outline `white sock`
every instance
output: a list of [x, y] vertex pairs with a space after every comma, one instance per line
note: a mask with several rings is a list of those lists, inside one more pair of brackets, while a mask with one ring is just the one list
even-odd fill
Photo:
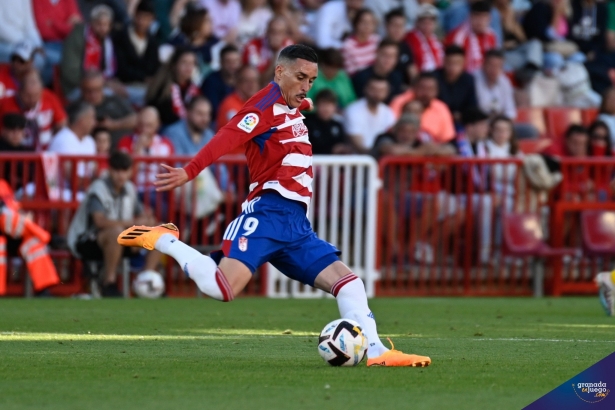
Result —
[[157, 241], [155, 245], [155, 249], [174, 258], [179, 264], [188, 277], [195, 281], [201, 292], [215, 299], [223, 301], [231, 301], [234, 297], [232, 290], [224, 275], [217, 266], [213, 259], [201, 253], [177, 239], [172, 234], [163, 234]]
[[368, 341], [368, 347], [367, 354], [368, 358], [372, 358], [380, 356], [388, 350], [382, 343], [378, 335], [375, 319], [368, 305], [363, 281], [353, 274], [348, 274], [337, 281], [332, 287], [331, 292], [336, 298], [341, 317], [353, 320], [359, 323]]

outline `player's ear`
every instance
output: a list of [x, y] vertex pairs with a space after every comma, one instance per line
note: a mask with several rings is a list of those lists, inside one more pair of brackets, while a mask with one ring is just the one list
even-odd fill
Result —
[[278, 64], [275, 69], [275, 76], [274, 76], [276, 80], [280, 79], [283, 73], [283, 66], [279, 64]]

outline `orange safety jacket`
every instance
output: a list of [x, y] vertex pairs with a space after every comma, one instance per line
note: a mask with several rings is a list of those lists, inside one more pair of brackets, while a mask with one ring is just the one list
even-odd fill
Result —
[[58, 284], [60, 280], [51, 258], [48, 253], [47, 244], [50, 240], [50, 234], [38, 225], [20, 213], [20, 204], [16, 201], [12, 190], [6, 181], [0, 179], [0, 199], [3, 203], [0, 207], [0, 295], [6, 294], [7, 274], [7, 263], [6, 236], [16, 239], [23, 239], [19, 249], [21, 255], [24, 259], [34, 286], [35, 291], [40, 291], [50, 286]]

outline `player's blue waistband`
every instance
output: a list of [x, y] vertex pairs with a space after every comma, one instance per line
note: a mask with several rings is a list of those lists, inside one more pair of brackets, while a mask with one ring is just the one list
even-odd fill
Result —
[[294, 212], [298, 212], [305, 215], [307, 210], [306, 205], [302, 202], [297, 201], [289, 199], [284, 197], [276, 191], [272, 190], [265, 190], [256, 198], [260, 198], [257, 206], [264, 204], [274, 204], [285, 208]]

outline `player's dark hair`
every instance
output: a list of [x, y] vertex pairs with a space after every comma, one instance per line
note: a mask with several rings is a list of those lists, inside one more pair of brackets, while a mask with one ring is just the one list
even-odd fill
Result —
[[565, 138], [566, 140], [572, 137], [572, 135], [577, 134], [583, 134], [588, 135], [588, 131], [584, 126], [577, 124], [571, 124], [567, 129], [565, 133]]
[[296, 61], [298, 59], [303, 59], [313, 63], [318, 63], [318, 57], [316, 51], [312, 48], [306, 45], [300, 44], [295, 44], [286, 47], [282, 49], [279, 55], [278, 60], [286, 60], [292, 62]]
[[228, 44], [221, 49], [220, 54], [220, 58], [222, 59], [226, 54], [234, 52], [239, 52], [239, 50], [236, 46], [232, 44]]
[[187, 103], [186, 108], [187, 111], [192, 111], [192, 110], [197, 104], [205, 102], [211, 105], [211, 102], [205, 97], [200, 95], [194, 97]]
[[488, 1], [484, 0], [480, 0], [472, 3], [471, 2], [470, 9], [470, 13], [490, 13], [491, 11], [491, 3]]
[[502, 50], [496, 49], [492, 49], [485, 52], [484, 60], [486, 60], [490, 58], [495, 58], [504, 59], [504, 54]]
[[450, 45], [445, 48], [445, 56], [447, 56], [460, 55], [465, 57], [465, 50], [461, 47], [459, 45], [453, 44], [454, 45]]
[[317, 94], [314, 101], [317, 106], [320, 102], [329, 102], [334, 104], [337, 105], [338, 100], [336, 95], [332, 90], [328, 89], [324, 89], [317, 93]]
[[3, 116], [2, 121], [2, 128], [10, 130], [25, 129], [26, 125], [26, 119], [23, 115], [16, 113], [8, 113]]
[[352, 27], [353, 31], [355, 31], [362, 17], [367, 14], [371, 14], [374, 19], [377, 19], [371, 9], [363, 8], [357, 11], [352, 21]]
[[108, 161], [109, 167], [113, 170], [118, 170], [123, 171], [128, 170], [133, 166], [133, 161], [129, 154], [121, 151], [114, 151], [109, 157]]
[[397, 8], [393, 9], [387, 13], [386, 14], [384, 18], [386, 24], [389, 24], [392, 19], [397, 18], [402, 18], [406, 19], [405, 12], [404, 14], [403, 8]]

